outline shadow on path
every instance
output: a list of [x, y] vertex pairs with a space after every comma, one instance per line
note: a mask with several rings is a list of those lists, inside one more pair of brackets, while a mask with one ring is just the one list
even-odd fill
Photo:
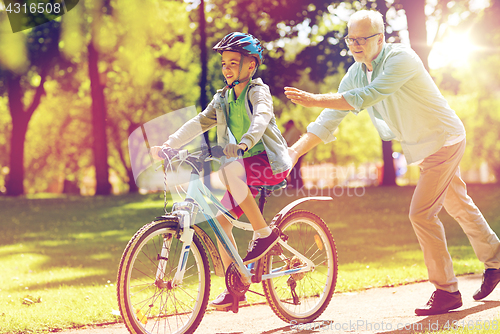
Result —
[[500, 329], [500, 325], [497, 320], [490, 319], [473, 321], [474, 320], [466, 321], [462, 320], [470, 315], [500, 306], [500, 301], [481, 301], [479, 305], [467, 309], [456, 311], [452, 311], [444, 314], [428, 316], [417, 322], [407, 324], [401, 328], [396, 328], [391, 331], [378, 332], [381, 333], [393, 333], [404, 334], [408, 333], [433, 332], [445, 329], [446, 330], [451, 330], [459, 328], [459, 327], [478, 330], [485, 329]]

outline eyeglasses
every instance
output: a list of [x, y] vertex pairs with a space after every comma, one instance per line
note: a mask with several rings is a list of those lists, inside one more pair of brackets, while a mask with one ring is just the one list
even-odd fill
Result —
[[352, 45], [356, 43], [358, 45], [365, 45], [367, 41], [367, 40], [380, 34], [382, 33], [377, 33], [368, 37], [363, 37], [355, 38], [345, 37], [344, 39], [348, 45]]

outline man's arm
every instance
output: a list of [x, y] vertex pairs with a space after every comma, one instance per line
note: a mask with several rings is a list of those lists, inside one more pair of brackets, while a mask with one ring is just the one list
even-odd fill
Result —
[[315, 94], [300, 90], [296, 88], [292, 87], [285, 87], [285, 93], [286, 97], [292, 101], [293, 103], [301, 105], [305, 107], [317, 107], [333, 109], [338, 110], [354, 110], [355, 108], [350, 105], [344, 98], [341, 94], [337, 93], [323, 94]]
[[322, 140], [316, 135], [312, 133], [308, 132], [301, 136], [299, 140], [288, 149], [288, 152], [291, 158], [294, 166], [299, 158], [322, 142]]

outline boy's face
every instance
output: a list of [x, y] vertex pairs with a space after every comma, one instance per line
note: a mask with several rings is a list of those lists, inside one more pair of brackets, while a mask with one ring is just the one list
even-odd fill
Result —
[[[255, 68], [256, 61], [251, 57], [242, 57], [241, 53], [230, 51], [224, 51], [222, 54], [222, 73], [226, 79], [227, 83], [231, 84], [237, 79], [239, 74], [239, 81], [243, 83], [249, 80], [252, 72]], [[244, 61], [241, 69], [241, 73], [239, 73], [240, 64], [241, 61]]]

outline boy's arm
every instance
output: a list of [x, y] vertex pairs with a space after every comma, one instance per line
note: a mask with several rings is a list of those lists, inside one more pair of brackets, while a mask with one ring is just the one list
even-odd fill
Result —
[[253, 107], [253, 116], [248, 130], [242, 137], [240, 144], [246, 145], [248, 149], [251, 149], [261, 138], [274, 115], [273, 110], [273, 103], [269, 88], [267, 85], [260, 85], [252, 88], [249, 92], [249, 100]]
[[169, 136], [168, 140], [163, 144], [174, 148], [179, 148], [216, 125], [217, 124], [216, 111], [213, 105], [215, 100], [212, 100], [205, 110], [187, 122], [180, 128], [176, 132]]

